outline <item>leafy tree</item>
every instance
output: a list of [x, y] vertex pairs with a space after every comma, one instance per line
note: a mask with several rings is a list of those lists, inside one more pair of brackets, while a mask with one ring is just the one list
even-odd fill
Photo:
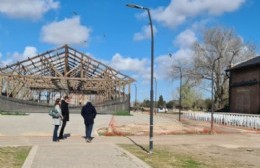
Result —
[[205, 106], [207, 111], [210, 111], [211, 107], [211, 99], [205, 99], [204, 102], [205, 102]]
[[173, 100], [172, 100], [168, 102], [167, 101], [166, 106], [168, 109], [172, 109], [174, 105]]
[[143, 101], [140, 105], [143, 107], [150, 107], [150, 100], [143, 100]]
[[204, 110], [208, 111], [208, 110], [206, 106], [205, 100], [201, 99], [196, 99], [193, 105], [193, 108], [191, 109], [198, 111], [206, 111]]
[[165, 102], [163, 99], [163, 96], [161, 95], [160, 94], [159, 99], [157, 105], [159, 107], [164, 107], [166, 103]]
[[196, 100], [197, 95], [196, 94], [195, 90], [189, 85], [187, 84], [189, 83], [185, 83], [182, 87], [182, 108], [188, 109], [192, 109], [193, 106]]
[[[202, 100], [202, 95], [195, 86], [194, 86], [192, 81], [188, 79], [186, 79], [182, 82], [184, 83], [181, 88], [182, 88], [182, 108], [188, 110], [188, 109], [197, 110], [201, 110], [206, 108], [205, 105], [203, 98]], [[173, 106], [177, 108], [181, 107], [180, 106], [180, 102], [179, 101], [180, 95], [178, 95], [178, 100], [173, 101]], [[178, 94], [180, 93], [180, 89], [179, 87], [177, 92]]]

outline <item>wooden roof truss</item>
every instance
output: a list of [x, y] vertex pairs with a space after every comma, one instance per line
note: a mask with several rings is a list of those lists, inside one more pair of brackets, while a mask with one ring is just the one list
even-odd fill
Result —
[[0, 76], [4, 82], [8, 82], [9, 89], [8, 94], [16, 95], [25, 88], [32, 90], [43, 90], [62, 91], [70, 93], [92, 93], [102, 95], [108, 99], [109, 99], [123, 90], [121, 89], [135, 81], [133, 79], [98, 61], [66, 45], [62, 46], [62, 47], [52, 50], [46, 52], [11, 65], [7, 65], [6, 67], [0, 68]]

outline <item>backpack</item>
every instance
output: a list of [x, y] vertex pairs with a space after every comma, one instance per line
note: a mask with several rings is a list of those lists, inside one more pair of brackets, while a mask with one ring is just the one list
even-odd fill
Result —
[[49, 115], [53, 117], [54, 118], [59, 118], [59, 114], [57, 110], [54, 108], [49, 111]]

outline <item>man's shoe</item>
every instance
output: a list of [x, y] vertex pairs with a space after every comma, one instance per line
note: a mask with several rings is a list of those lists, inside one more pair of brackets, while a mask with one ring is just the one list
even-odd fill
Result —
[[92, 141], [88, 138], [87, 137], [86, 142], [90, 143]]

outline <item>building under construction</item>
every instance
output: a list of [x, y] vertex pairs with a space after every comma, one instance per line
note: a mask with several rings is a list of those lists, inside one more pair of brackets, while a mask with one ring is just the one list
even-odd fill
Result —
[[71, 104], [76, 105], [83, 105], [87, 99], [91, 100], [95, 104], [101, 104], [105, 102], [110, 102], [119, 100], [119, 102], [124, 102], [126, 101], [130, 103], [130, 88], [131, 84], [135, 80], [123, 74], [116, 70], [66, 45], [59, 48], [51, 50], [19, 62], [0, 68], [0, 88], [2, 95], [8, 98], [13, 98], [18, 100], [38, 102], [39, 103], [53, 104], [56, 98], [68, 95], [71, 97]]

